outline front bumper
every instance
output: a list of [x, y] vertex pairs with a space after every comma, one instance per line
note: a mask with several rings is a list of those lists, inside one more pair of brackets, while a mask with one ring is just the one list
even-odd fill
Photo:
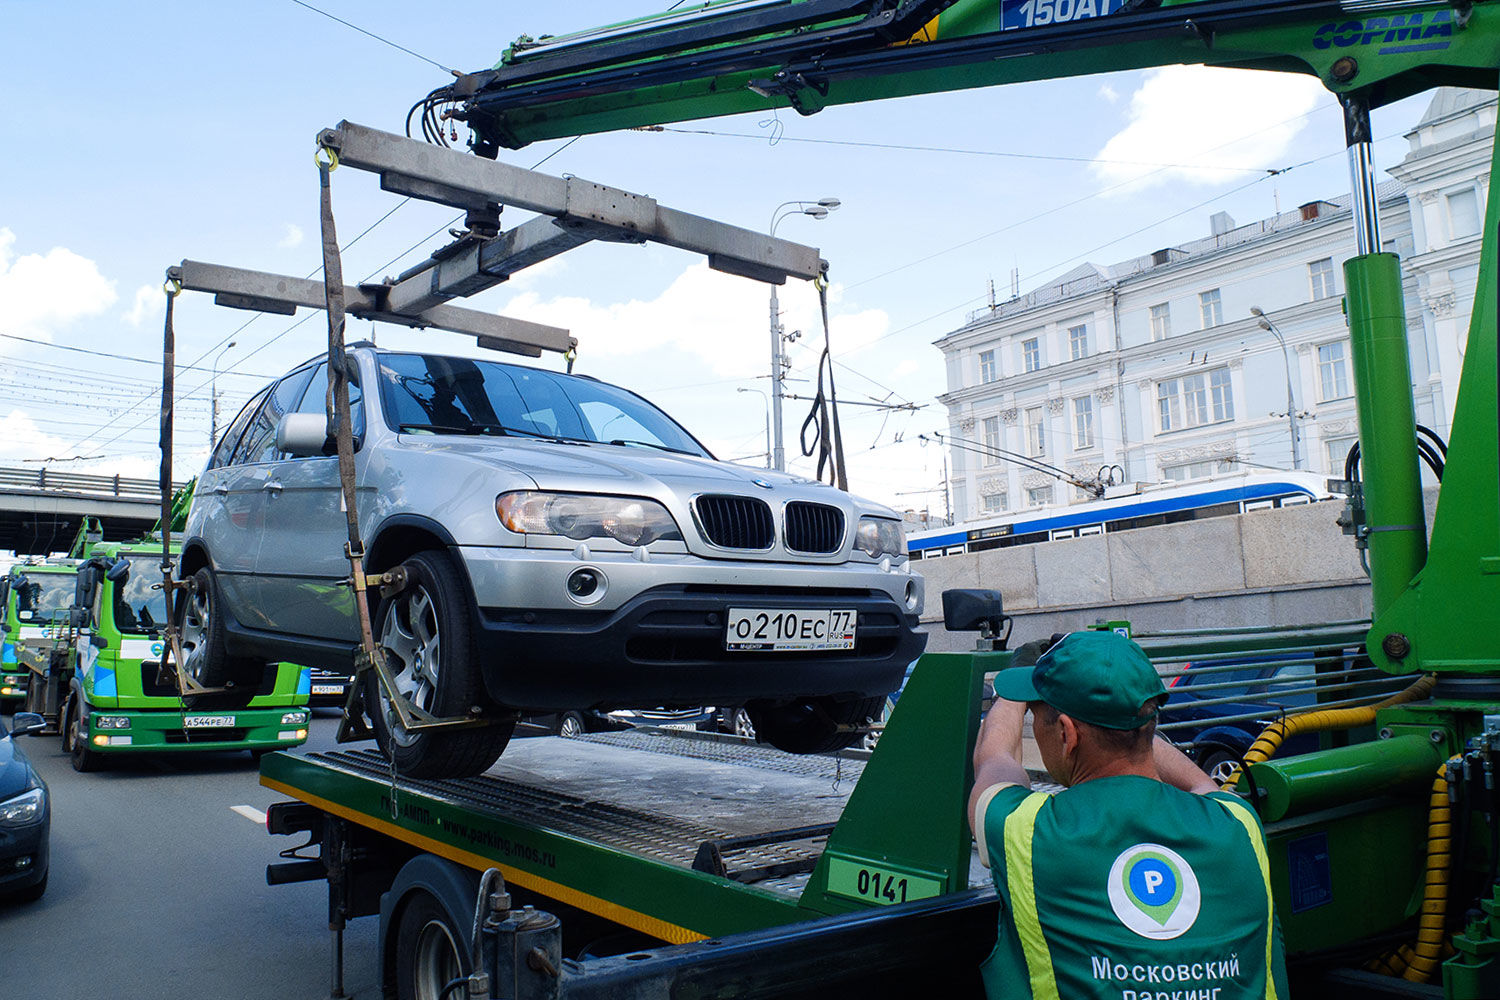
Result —
[[[927, 637], [917, 631], [918, 616], [879, 591], [716, 587], [676, 585], [651, 588], [613, 611], [480, 609], [478, 641], [485, 686], [495, 702], [524, 710], [741, 704], [750, 700], [882, 696], [898, 688], [907, 666], [921, 654]], [[730, 608], [851, 609], [857, 613], [856, 648], [846, 651], [795, 652], [729, 651], [725, 649], [726, 614]]]
[[[304, 720], [299, 723], [282, 723], [283, 717], [298, 709], [277, 707], [226, 710], [138, 712], [96, 709], [87, 720], [90, 749], [99, 753], [163, 752], [171, 751], [283, 749], [297, 746], [306, 741], [308, 725], [306, 709], [299, 710]], [[101, 729], [99, 718], [128, 718], [129, 727]], [[192, 720], [230, 718], [230, 725], [188, 725]]]
[[41, 820], [21, 827], [0, 827], [0, 895], [27, 889], [39, 883], [47, 874], [49, 861], [50, 801]]

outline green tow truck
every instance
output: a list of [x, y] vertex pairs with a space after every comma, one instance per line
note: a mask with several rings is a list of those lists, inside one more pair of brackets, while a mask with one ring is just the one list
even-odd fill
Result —
[[167, 611], [161, 585], [161, 542], [95, 543], [78, 569], [76, 588], [69, 596], [75, 633], [73, 653], [63, 669], [48, 675], [40, 712], [57, 725], [75, 770], [93, 771], [111, 754], [200, 750], [248, 750], [255, 755], [298, 746], [306, 740], [310, 712], [307, 707], [311, 681], [309, 668], [287, 663], [269, 664], [255, 693], [207, 694], [184, 699], [171, 677], [160, 674]]
[[74, 594], [77, 568], [74, 560], [30, 563], [13, 566], [0, 583], [0, 597], [3, 601], [3, 650], [0, 654], [0, 706], [13, 708], [26, 701], [38, 678], [46, 672], [52, 650], [61, 642], [66, 643], [68, 613]]

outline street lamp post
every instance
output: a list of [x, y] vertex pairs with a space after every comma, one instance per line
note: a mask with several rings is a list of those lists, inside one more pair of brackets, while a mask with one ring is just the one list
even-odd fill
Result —
[[741, 393], [753, 392], [762, 395], [765, 402], [766, 467], [771, 469], [773, 458], [771, 436], [770, 400], [765, 391], [754, 388], [738, 387], [735, 392]]
[[218, 367], [225, 353], [236, 345], [236, 341], [230, 341], [219, 353], [215, 360], [211, 369], [211, 425], [209, 447], [213, 447], [217, 440], [218, 395], [216, 388], [216, 380], [218, 372]]
[[1292, 466], [1294, 470], [1302, 468], [1300, 441], [1297, 424], [1297, 413], [1294, 399], [1290, 360], [1285, 339], [1281, 331], [1266, 315], [1260, 307], [1256, 306], [1250, 308], [1250, 313], [1259, 319], [1257, 325], [1262, 329], [1271, 332], [1281, 347], [1286, 372], [1287, 414], [1291, 444]]
[[[785, 364], [783, 353], [783, 331], [779, 321], [779, 302], [777, 286], [772, 283], [770, 293], [771, 381], [771, 425], [774, 430], [774, 443], [770, 465], [778, 471], [785, 471], [782, 423], [782, 382]], [[797, 200], [781, 203], [772, 213], [769, 234], [774, 237], [777, 225], [787, 217], [799, 214], [821, 220], [842, 204], [838, 198], [826, 197], [814, 202]]]

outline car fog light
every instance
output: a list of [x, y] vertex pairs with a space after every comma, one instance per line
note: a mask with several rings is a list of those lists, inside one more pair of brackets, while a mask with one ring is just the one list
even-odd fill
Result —
[[0, 687], [0, 696], [9, 696], [19, 693], [7, 685], [6, 687]]
[[99, 734], [92, 737], [92, 742], [97, 746], [105, 746], [109, 745], [110, 737], [104, 734]]
[[603, 597], [607, 584], [607, 580], [602, 572], [594, 568], [579, 568], [570, 573], [566, 581], [568, 596], [576, 603], [586, 605], [595, 603]]
[[916, 583], [913, 581], [908, 581], [905, 588], [905, 605], [908, 610], [915, 610], [918, 602], [918, 595]]

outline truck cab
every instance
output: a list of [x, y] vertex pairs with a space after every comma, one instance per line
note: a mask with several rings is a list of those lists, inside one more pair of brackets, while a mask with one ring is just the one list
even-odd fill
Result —
[[107, 754], [207, 750], [248, 750], [255, 755], [299, 745], [306, 740], [309, 715], [310, 670], [290, 663], [267, 664], [254, 697], [245, 705], [234, 707], [219, 704], [212, 693], [183, 698], [172, 677], [161, 672], [167, 614], [161, 571], [162, 548], [159, 542], [95, 544], [78, 572], [76, 591], [71, 597], [78, 629], [71, 673], [61, 694], [63, 744], [77, 770], [88, 771], [100, 765]]
[[38, 667], [46, 663], [49, 649], [56, 639], [53, 633], [67, 628], [68, 613], [74, 594], [77, 567], [73, 561], [14, 565], [0, 583], [0, 597], [3, 601], [3, 637], [0, 641], [0, 706], [15, 708], [25, 700], [34, 678], [28, 662]]

